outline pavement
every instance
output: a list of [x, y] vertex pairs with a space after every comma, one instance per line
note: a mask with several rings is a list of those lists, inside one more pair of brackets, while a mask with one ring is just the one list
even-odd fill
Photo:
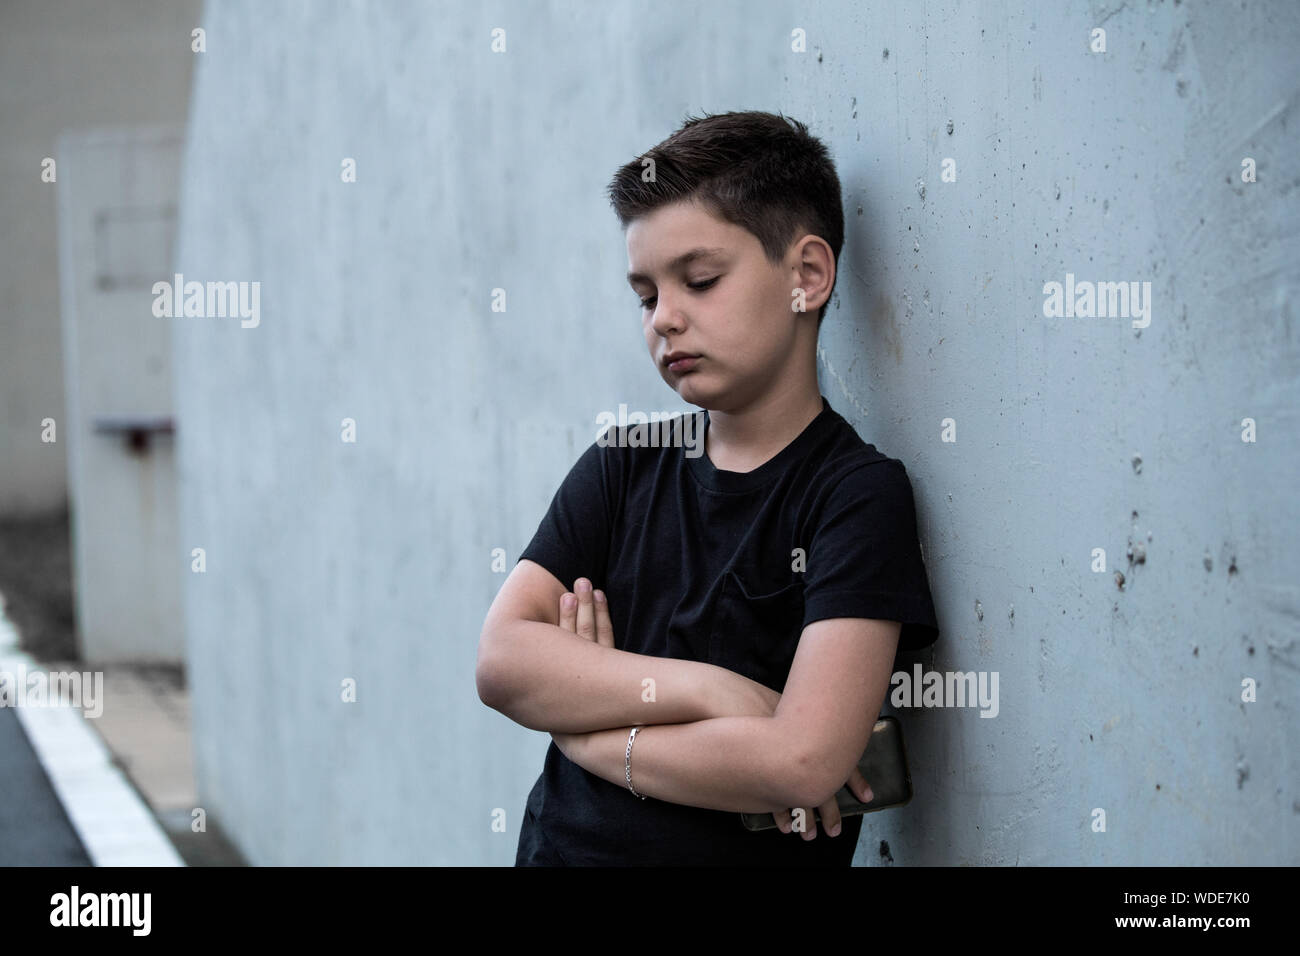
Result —
[[[195, 784], [188, 698], [182, 668], [156, 665], [105, 665], [93, 667], [75, 660], [38, 660], [20, 649], [17, 631], [5, 615], [0, 596], [0, 680], [7, 678], [10, 693], [0, 711], [0, 866], [125, 866], [245, 865], [245, 861], [208, 813], [198, 833], [192, 824], [199, 803]], [[52, 687], [47, 675], [82, 675], [83, 699], [51, 694], [44, 700], [29, 691], [34, 686]]]
[[4, 706], [0, 711], [0, 763], [3, 767], [3, 780], [0, 789], [0, 865], [91, 866], [91, 861], [84, 845], [75, 831], [14, 710]]

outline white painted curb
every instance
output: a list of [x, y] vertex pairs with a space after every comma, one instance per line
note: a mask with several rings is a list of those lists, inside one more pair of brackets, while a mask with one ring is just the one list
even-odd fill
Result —
[[[112, 760], [112, 754], [78, 708], [68, 701], [59, 706], [15, 706], [16, 715], [94, 866], [181, 866], [185, 864], [145, 803]], [[0, 595], [0, 670], [16, 675], [23, 667], [28, 674], [46, 671], [36, 660], [18, 649], [18, 634], [3, 613], [3, 599]]]

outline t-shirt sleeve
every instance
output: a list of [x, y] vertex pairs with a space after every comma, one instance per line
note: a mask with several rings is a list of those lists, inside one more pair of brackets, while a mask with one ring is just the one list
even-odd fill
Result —
[[920, 548], [912, 489], [904, 465], [894, 458], [858, 467], [843, 477], [831, 492], [812, 536], [804, 578], [804, 625], [825, 618], [854, 617], [901, 621], [899, 650], [913, 650], [933, 644], [939, 633], [927, 574]]
[[605, 588], [613, 510], [609, 454], [612, 449], [593, 443], [577, 460], [556, 492], [530, 543], [525, 547], [518, 560], [529, 559], [547, 569], [569, 590], [573, 589], [575, 580], [580, 577], [588, 577], [596, 588]]

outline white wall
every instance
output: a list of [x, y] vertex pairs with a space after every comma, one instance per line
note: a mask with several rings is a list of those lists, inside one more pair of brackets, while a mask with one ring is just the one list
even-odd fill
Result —
[[191, 63], [190, 32], [198, 22], [199, 0], [8, 0], [0, 6], [0, 182], [0, 363], [0, 516], [24, 516], [63, 508], [68, 501], [67, 443], [43, 443], [41, 421], [48, 417], [67, 424], [60, 319], [57, 223], [58, 183], [42, 182], [42, 160], [55, 157], [60, 131], [94, 126], [181, 123], [187, 114]]
[[171, 281], [182, 129], [167, 126], [64, 132], [58, 144], [61, 295], [67, 415], [58, 434], [69, 450], [71, 532], [79, 655], [87, 662], [142, 661], [180, 663], [183, 656], [177, 516], [171, 325], [153, 314], [154, 283]]

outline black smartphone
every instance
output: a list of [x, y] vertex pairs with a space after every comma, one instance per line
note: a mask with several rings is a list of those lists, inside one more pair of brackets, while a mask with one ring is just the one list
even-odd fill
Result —
[[[900, 724], [895, 716], [880, 717], [874, 726], [866, 748], [858, 763], [858, 770], [872, 788], [872, 800], [866, 804], [845, 785], [835, 795], [841, 818], [907, 804], [912, 796], [912, 786]], [[750, 831], [759, 831], [773, 828], [777, 825], [772, 813], [741, 813], [743, 824]], [[814, 808], [814, 812], [820, 824], [820, 815]]]

